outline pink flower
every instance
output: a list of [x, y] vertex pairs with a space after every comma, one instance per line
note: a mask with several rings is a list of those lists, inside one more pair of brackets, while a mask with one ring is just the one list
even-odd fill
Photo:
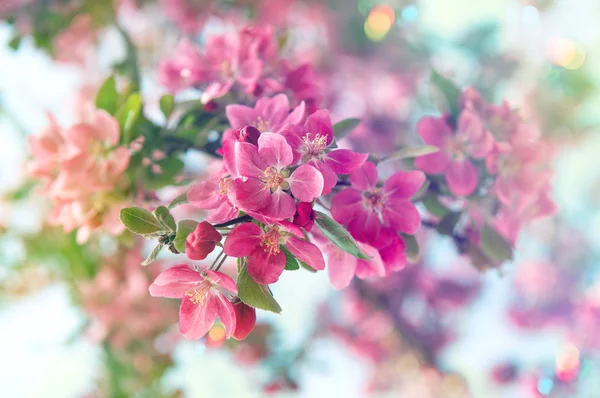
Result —
[[297, 206], [296, 214], [294, 216], [293, 223], [299, 226], [299, 227], [303, 227], [306, 231], [310, 231], [313, 227], [316, 214], [312, 207], [311, 203], [305, 202], [300, 202]]
[[193, 260], [203, 260], [213, 251], [217, 243], [221, 241], [222, 236], [215, 228], [213, 225], [206, 221], [203, 221], [197, 225], [194, 231], [187, 236], [186, 243], [186, 248], [185, 253], [187, 257]]
[[417, 126], [417, 131], [425, 143], [440, 148], [439, 152], [419, 157], [415, 161], [415, 166], [429, 174], [444, 174], [450, 190], [456, 196], [468, 196], [474, 192], [479, 179], [479, 173], [475, 165], [471, 162], [470, 157], [481, 159], [490, 153], [494, 144], [493, 138], [489, 132], [484, 130], [477, 115], [470, 110], [466, 109], [461, 113], [456, 134], [453, 133], [449, 125], [442, 118], [425, 117], [420, 120]]
[[328, 111], [324, 110], [318, 110], [307, 118], [302, 129], [288, 129], [282, 133], [288, 140], [296, 155], [304, 163], [312, 165], [322, 173], [324, 181], [323, 195], [327, 195], [337, 183], [337, 174], [349, 174], [355, 172], [366, 160], [369, 154], [359, 154], [347, 149], [340, 149], [332, 150], [329, 146], [333, 143], [334, 135], [331, 120]]
[[237, 295], [238, 290], [234, 281], [224, 273], [208, 270], [198, 273], [185, 264], [181, 264], [172, 267], [161, 273], [149, 287], [150, 294], [155, 297], [182, 298], [179, 315], [179, 324], [182, 335], [188, 339], [193, 340], [203, 337], [210, 329], [218, 317], [225, 328], [226, 338], [230, 338], [236, 329], [236, 320], [234, 306], [228, 299], [226, 295]]
[[317, 81], [315, 73], [311, 65], [309, 64], [304, 64], [294, 69], [293, 69], [285, 65], [285, 72], [284, 87], [292, 91], [293, 95], [294, 103], [299, 103], [304, 101], [306, 105], [308, 114], [311, 114], [317, 110], [322, 101], [323, 93]]
[[233, 179], [229, 177], [224, 177], [220, 178], [212, 178], [208, 180], [200, 182], [192, 187], [188, 193], [188, 200], [191, 205], [198, 208], [210, 211], [206, 219], [208, 222], [219, 223], [228, 221], [234, 218], [238, 213], [238, 209], [234, 207], [230, 199], [231, 189], [233, 185]]
[[301, 122], [304, 117], [305, 109], [304, 103], [291, 110], [287, 95], [283, 94], [279, 94], [271, 98], [265, 97], [258, 100], [253, 109], [252, 107], [234, 104], [226, 106], [226, 114], [233, 130], [248, 126], [256, 127], [261, 133], [266, 132], [278, 132], [283, 125], [290, 124], [295, 125]]
[[242, 302], [240, 302], [233, 305], [236, 319], [236, 326], [235, 330], [231, 336], [237, 340], [242, 340], [246, 338], [250, 333], [253, 329], [256, 323], [256, 312], [255, 308], [249, 306]]
[[183, 39], [177, 46], [173, 57], [169, 59], [162, 60], [158, 67], [158, 81], [171, 92], [177, 92], [193, 86], [205, 81], [207, 72], [204, 59], [196, 46], [187, 39]]
[[333, 200], [331, 204], [331, 213], [334, 219], [340, 223], [347, 226], [352, 235], [358, 240], [374, 245], [381, 245], [380, 236], [383, 227], [388, 227], [395, 231], [410, 234], [415, 234], [420, 225], [420, 216], [415, 206], [410, 202], [410, 198], [419, 190], [425, 180], [425, 176], [421, 171], [398, 172], [389, 177], [382, 186], [378, 186], [378, 174], [375, 164], [367, 161], [361, 168], [350, 176], [352, 188], [343, 189]]
[[386, 270], [379, 252], [372, 246], [359, 242], [358, 245], [363, 252], [373, 258], [368, 260], [359, 259], [342, 250], [328, 241], [322, 250], [327, 254], [328, 260], [328, 273], [331, 284], [337, 289], [343, 289], [349, 285], [354, 276], [363, 279], [386, 276]]
[[325, 264], [321, 251], [312, 243], [299, 238], [303, 236], [299, 228], [275, 226], [266, 226], [262, 229], [254, 223], [244, 223], [237, 226], [228, 236], [224, 245], [224, 251], [227, 255], [239, 258], [248, 257], [247, 269], [250, 276], [259, 284], [268, 284], [275, 283], [285, 268], [286, 256], [281, 247], [285, 246], [294, 256], [316, 270], [324, 270]]
[[310, 165], [301, 165], [290, 174], [289, 166], [293, 164], [293, 156], [291, 148], [283, 136], [272, 133], [262, 133], [258, 141], [258, 147], [251, 144], [240, 142], [235, 142], [235, 161], [238, 174], [246, 179], [236, 179], [234, 185], [235, 205], [240, 209], [246, 212], [255, 212], [270, 218], [282, 220], [294, 216], [296, 209], [294, 198], [286, 191], [290, 190], [294, 197], [300, 201], [309, 202], [320, 196], [323, 190], [323, 177], [319, 171]]
[[60, 161], [66, 156], [66, 146], [62, 128], [58, 124], [52, 115], [48, 115], [48, 126], [42, 130], [39, 134], [28, 137], [29, 148], [33, 158], [28, 165], [29, 173], [33, 176], [47, 180], [53, 179], [59, 173]]
[[61, 62], [70, 63], [75, 63], [84, 66], [87, 60], [93, 52], [95, 39], [95, 34], [92, 17], [88, 14], [81, 14], [74, 18], [68, 28], [60, 32], [54, 39], [54, 48], [56, 59]]

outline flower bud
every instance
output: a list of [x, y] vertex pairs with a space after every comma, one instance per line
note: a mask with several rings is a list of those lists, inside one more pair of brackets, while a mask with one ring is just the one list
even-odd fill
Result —
[[245, 142], [250, 143], [254, 145], [258, 145], [258, 139], [261, 133], [257, 128], [250, 126], [245, 126], [237, 130], [237, 137], [240, 142]]
[[216, 245], [222, 238], [221, 234], [215, 229], [213, 225], [206, 221], [201, 222], [203, 223], [198, 224], [195, 230], [190, 234], [188, 236], [186, 240], [186, 255], [193, 260], [203, 260], [213, 251]]
[[234, 331], [232, 335], [236, 340], [242, 340], [246, 338], [254, 328], [256, 321], [256, 312], [255, 308], [251, 307], [240, 301], [239, 303], [233, 305], [235, 313], [236, 319], [236, 326]]
[[313, 227], [316, 214], [312, 207], [311, 203], [305, 202], [300, 202], [297, 206], [296, 213], [293, 220], [293, 223], [299, 226], [304, 228], [306, 231], [310, 231]]

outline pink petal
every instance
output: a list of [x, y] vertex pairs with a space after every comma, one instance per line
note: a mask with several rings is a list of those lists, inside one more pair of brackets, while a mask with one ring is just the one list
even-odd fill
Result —
[[333, 141], [334, 135], [330, 116], [328, 110], [318, 110], [309, 116], [306, 121], [304, 126], [307, 133], [315, 135], [319, 134], [319, 135], [328, 137], [326, 142], [328, 146]]
[[466, 196], [472, 194], [477, 187], [478, 179], [479, 178], [477, 168], [467, 159], [464, 160], [452, 162], [448, 168], [446, 175], [446, 180], [450, 190], [454, 195], [461, 196]]
[[296, 125], [300, 123], [304, 117], [305, 113], [305, 104], [303, 100], [284, 120], [281, 124], [289, 124]]
[[317, 161], [313, 161], [308, 164], [314, 167], [322, 174], [324, 182], [323, 188], [322, 195], [328, 195], [336, 185], [338, 181], [338, 178], [335, 172], [324, 162]]
[[257, 179], [248, 179], [247, 182], [237, 178], [234, 182], [232, 192], [232, 199], [236, 207], [244, 211], [258, 211], [272, 202], [270, 190], [265, 183]]
[[256, 312], [255, 308], [249, 306], [242, 302], [233, 305], [235, 313], [236, 321], [236, 327], [234, 333], [233, 331], [232, 337], [237, 340], [242, 340], [246, 338], [250, 333], [253, 329], [256, 323]]
[[187, 196], [190, 204], [195, 207], [202, 209], [213, 209], [217, 207], [226, 200], [226, 196], [220, 195], [219, 188], [219, 178], [213, 178], [199, 183], [193, 186], [189, 191]]
[[249, 222], [240, 224], [232, 230], [226, 238], [224, 245], [224, 252], [229, 256], [239, 258], [248, 256], [260, 245], [262, 232], [259, 226]]
[[161, 273], [150, 286], [149, 289], [150, 294], [155, 297], [180, 298], [184, 297], [186, 292], [194, 288], [195, 285], [204, 281], [200, 274], [192, 269], [188, 265], [180, 264], [172, 267]]
[[215, 82], [209, 85], [204, 91], [201, 96], [201, 103], [206, 104], [215, 99], [223, 96], [228, 93], [233, 85], [234, 81], [229, 81], [225, 82]]
[[419, 171], [410, 171], [406, 172], [398, 172], [394, 174], [388, 179], [385, 182], [383, 188], [384, 193], [398, 197], [405, 198], [410, 198], [418, 192], [425, 180], [425, 174]]
[[269, 166], [274, 166], [279, 170], [282, 168], [291, 164], [293, 160], [292, 150], [290, 146], [282, 135], [267, 132], [260, 135], [258, 142], [258, 152], [262, 160]]
[[222, 223], [231, 220], [236, 217], [239, 211], [227, 200], [225, 200], [216, 208], [211, 210], [207, 216], [206, 220], [212, 223]]
[[337, 289], [343, 289], [350, 285], [350, 283], [354, 277], [357, 264], [357, 259], [351, 255], [334, 246], [330, 246], [330, 250], [327, 251], [328, 259], [328, 273], [331, 284]]
[[325, 161], [333, 170], [337, 174], [350, 174], [356, 171], [364, 164], [368, 157], [368, 154], [357, 153], [347, 149], [339, 149], [328, 153]]
[[225, 111], [230, 124], [232, 129], [236, 130], [243, 127], [247, 125], [254, 125], [256, 121], [258, 115], [256, 111], [252, 108], [246, 106], [235, 104], [227, 105]]
[[429, 174], [440, 174], [444, 172], [449, 166], [450, 160], [447, 154], [442, 150], [438, 151], [438, 152], [422, 156], [417, 157], [415, 160], [415, 167]]
[[346, 188], [336, 195], [332, 201], [331, 206], [331, 215], [338, 223], [347, 224], [355, 218], [357, 212], [363, 209], [362, 201], [363, 197], [360, 192], [352, 188]]
[[258, 244], [255, 249], [248, 259], [247, 269], [249, 274], [255, 282], [265, 285], [277, 282], [285, 267], [286, 259], [285, 254], [281, 251], [274, 254], [271, 254], [260, 246]]
[[353, 172], [350, 176], [350, 180], [352, 187], [360, 191], [366, 191], [371, 189], [375, 187], [377, 183], [378, 179], [378, 172], [375, 164], [371, 162], [365, 162], [357, 171]]
[[374, 211], [366, 209], [362, 206], [356, 213], [353, 219], [348, 225], [348, 229], [354, 238], [360, 241], [370, 243], [378, 241], [381, 228], [381, 223], [377, 215]]
[[286, 94], [279, 94], [271, 98], [265, 97], [258, 100], [255, 107], [256, 112], [266, 121], [270, 121], [272, 126], [282, 124], [289, 113], [290, 107], [288, 98]]
[[238, 295], [238, 289], [236, 283], [227, 275], [223, 273], [216, 271], [209, 270], [205, 270], [201, 272], [207, 280], [216, 285], [220, 288], [234, 295]]
[[120, 129], [117, 120], [104, 110], [97, 110], [94, 114], [92, 124], [99, 134], [99, 138], [103, 141], [107, 142], [114, 146], [119, 144], [120, 133]]
[[449, 126], [440, 118], [428, 117], [421, 118], [417, 124], [417, 131], [425, 143], [442, 148], [447, 140], [452, 136], [452, 132]]
[[357, 260], [356, 275], [358, 278], [363, 279], [375, 277], [384, 277], [386, 273], [384, 265], [379, 253], [376, 249], [371, 246], [364, 244], [359, 243], [359, 246], [364, 253], [374, 258], [367, 260]]
[[[296, 236], [297, 237], [301, 238], [305, 237], [300, 227], [294, 223], [284, 220], [276, 223], [280, 226], [281, 230], [282, 229]], [[298, 207], [299, 208], [302, 203], [300, 203]], [[312, 212], [312, 207], [311, 210]]]
[[242, 85], [246, 86], [246, 91], [250, 92], [254, 91], [256, 83], [260, 77], [262, 73], [263, 66], [262, 62], [258, 59], [249, 59], [241, 64], [238, 73], [238, 80]]
[[223, 325], [225, 330], [225, 336], [228, 340], [230, 338], [236, 329], [237, 323], [236, 315], [234, 310], [233, 305], [224, 295], [219, 293], [215, 293], [211, 300], [216, 301], [217, 307], [217, 314], [219, 319]]
[[109, 176], [118, 176], [122, 174], [127, 168], [129, 164], [130, 158], [130, 151], [125, 147], [121, 146], [112, 151], [106, 161], [106, 174]]
[[414, 204], [407, 200], [398, 198], [394, 199], [392, 198], [384, 209], [383, 214], [384, 223], [399, 232], [410, 234], [416, 233], [421, 223], [420, 215]]
[[184, 296], [180, 307], [179, 316], [179, 320], [180, 332], [186, 339], [195, 340], [204, 336], [210, 329], [213, 325], [217, 317], [219, 309], [219, 305], [217, 301], [213, 299], [209, 299], [203, 304], [194, 304], [189, 296]]
[[298, 167], [291, 175], [288, 179], [293, 196], [303, 202], [311, 202], [322, 194], [324, 183], [323, 175], [315, 168], [305, 164]]
[[321, 270], [325, 269], [325, 264], [322, 253], [318, 247], [312, 243], [298, 238], [294, 236], [290, 236], [286, 242], [286, 246], [292, 254], [300, 260], [307, 264], [312, 268], [316, 270]]
[[235, 160], [238, 174], [247, 177], [257, 178], [263, 175], [268, 166], [263, 156], [259, 154], [259, 150], [256, 146], [249, 143], [239, 142], [235, 142]]
[[296, 207], [294, 200], [288, 193], [279, 190], [269, 195], [267, 200], [263, 202], [263, 207], [257, 211], [270, 219], [281, 220], [292, 217], [295, 213]]

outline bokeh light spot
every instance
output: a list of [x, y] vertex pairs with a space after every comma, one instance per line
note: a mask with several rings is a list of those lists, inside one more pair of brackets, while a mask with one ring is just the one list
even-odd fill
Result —
[[395, 19], [395, 12], [389, 5], [378, 5], [371, 10], [365, 22], [365, 33], [370, 40], [375, 41], [380, 41], [387, 35]]
[[546, 396], [550, 394], [554, 385], [554, 384], [553, 380], [547, 377], [542, 377], [538, 382], [537, 388], [540, 394]]
[[555, 64], [571, 70], [578, 69], [584, 64], [586, 57], [586, 53], [582, 46], [577, 43], [564, 38], [554, 38], [549, 42], [547, 50], [550, 60]]

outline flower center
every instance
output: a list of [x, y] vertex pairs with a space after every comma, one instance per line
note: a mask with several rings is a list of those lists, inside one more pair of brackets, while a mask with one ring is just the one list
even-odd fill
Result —
[[186, 292], [185, 295], [190, 298], [190, 301], [194, 304], [204, 304], [211, 288], [211, 283], [207, 281], [203, 281], [194, 289]]
[[381, 212], [385, 204], [385, 199], [381, 188], [375, 188], [369, 191], [363, 193], [363, 202], [365, 207], [372, 210], [377, 212]]
[[232, 179], [228, 177], [226, 177], [220, 179], [218, 184], [219, 186], [219, 191], [220, 195], [225, 196], [227, 195], [233, 184]]
[[266, 121], [261, 117], [263, 116], [259, 116], [255, 122], [255, 125], [258, 130], [262, 133], [270, 130], [271, 128], [271, 123], [270, 121]]
[[303, 138], [303, 143], [301, 149], [304, 155], [303, 159], [305, 162], [314, 158], [319, 158], [319, 157], [327, 145], [327, 136], [318, 134], [307, 133]]
[[447, 152], [453, 160], [461, 160], [465, 158], [468, 150], [469, 144], [468, 139], [462, 135], [458, 134], [447, 141], [446, 148]]
[[277, 229], [272, 229], [263, 233], [261, 237], [261, 241], [260, 246], [264, 248], [264, 251], [272, 255], [278, 254], [280, 251], [280, 239], [281, 235]]
[[277, 190], [280, 187], [285, 184], [285, 175], [274, 167], [270, 165], [264, 172], [263, 177], [262, 175], [261, 180], [273, 191]]
[[100, 160], [107, 158], [108, 154], [108, 147], [102, 142], [98, 141], [91, 143], [90, 149], [90, 153], [91, 157], [95, 159]]

